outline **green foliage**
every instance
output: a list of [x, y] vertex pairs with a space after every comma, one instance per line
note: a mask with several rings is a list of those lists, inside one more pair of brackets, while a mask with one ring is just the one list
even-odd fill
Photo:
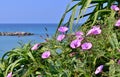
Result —
[[[120, 63], [118, 62], [120, 58], [120, 34], [119, 36], [120, 31], [119, 27], [114, 26], [116, 22], [119, 18], [119, 13], [114, 11], [110, 9], [110, 7], [114, 2], [118, 2], [118, 4], [120, 4], [118, 0], [74, 0], [71, 2], [78, 2], [70, 8], [70, 4], [68, 4], [67, 8], [59, 24], [56, 32], [56, 36], [50, 39], [47, 39], [47, 42], [40, 43], [40, 47], [36, 50], [32, 50], [30, 49], [34, 46], [29, 43], [27, 44], [21, 44], [21, 47], [16, 48], [4, 54], [1, 60], [0, 61], [0, 77], [6, 77], [9, 72], [13, 72], [13, 77], [38, 77], [38, 75], [42, 76], [43, 77], [119, 77], [120, 75]], [[77, 31], [81, 31], [85, 34], [81, 36], [84, 38], [81, 42], [82, 45], [85, 42], [91, 42], [92, 44], [92, 48], [87, 50], [83, 50], [81, 46], [74, 48], [70, 47], [71, 42], [76, 39], [75, 32]], [[56, 40], [57, 36], [61, 33], [57, 31], [59, 30], [58, 29], [63, 23], [66, 16], [70, 11], [71, 13], [69, 20], [64, 25], [68, 27], [69, 27], [69, 31], [63, 33], [66, 37], [61, 41]], [[86, 35], [89, 31], [95, 25], [100, 27], [101, 31], [103, 31], [99, 34], [95, 35]], [[82, 26], [78, 26], [74, 33], [73, 29], [82, 17], [83, 18], [87, 16], [89, 16], [88, 20], [86, 22], [82, 23]], [[42, 58], [42, 54], [46, 51], [50, 51], [50, 56], [47, 58]], [[101, 65], [104, 65], [103, 69], [97, 74], [95, 74], [96, 69]], [[93, 12], [87, 14], [85, 13], [88, 8], [92, 8], [93, 6], [94, 8]], [[76, 15], [77, 11], [78, 13], [77, 18]], [[76, 23], [73, 22], [77, 21], [76, 22]]]

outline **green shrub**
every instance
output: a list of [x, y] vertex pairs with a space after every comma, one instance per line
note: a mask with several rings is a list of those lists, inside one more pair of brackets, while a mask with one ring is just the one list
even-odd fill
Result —
[[[117, 10], [111, 7], [111, 3], [113, 3], [116, 1], [119, 5], [119, 1], [115, 0], [86, 0], [86, 3], [85, 0], [78, 0], [78, 2], [78, 3], [69, 9], [66, 9], [65, 13], [62, 18], [55, 35], [52, 39], [47, 39], [47, 42], [39, 43], [34, 45], [34, 46], [29, 43], [22, 46], [18, 48], [16, 48], [4, 54], [1, 60], [0, 69], [0, 75], [1, 77], [5, 77], [9, 74], [10, 76], [11, 72], [13, 77], [40, 77], [38, 76], [45, 77], [119, 77], [120, 75], [120, 46], [120, 34], [119, 36], [120, 30], [120, 26], [119, 13], [119, 9]], [[77, 7], [81, 5], [82, 7], [80, 11], [80, 15], [81, 15], [81, 11], [85, 10], [88, 8], [90, 8], [89, 5], [95, 3], [94, 7], [95, 7], [94, 11], [90, 15], [90, 16], [86, 22], [81, 25], [83, 26], [78, 26], [77, 29], [73, 30], [73, 29], [76, 25], [73, 24], [74, 20], [78, 21], [81, 16], [78, 15], [78, 18], [74, 18]], [[69, 20], [65, 25], [66, 26], [61, 26], [62, 23], [67, 13], [72, 10], [72, 14]], [[106, 6], [100, 5], [106, 3], [107, 2]], [[114, 8], [118, 8], [117, 6]]]

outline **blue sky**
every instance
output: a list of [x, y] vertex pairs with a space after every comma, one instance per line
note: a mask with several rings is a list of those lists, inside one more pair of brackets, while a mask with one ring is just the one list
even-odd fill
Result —
[[69, 0], [1, 0], [0, 3], [0, 23], [57, 23], [61, 20], [60, 19], [64, 12], [68, 3], [71, 1]]

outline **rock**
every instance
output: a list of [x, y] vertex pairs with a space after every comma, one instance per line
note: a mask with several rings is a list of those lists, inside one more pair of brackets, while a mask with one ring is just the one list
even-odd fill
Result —
[[34, 35], [33, 33], [25, 32], [0, 32], [0, 36], [23, 36]]

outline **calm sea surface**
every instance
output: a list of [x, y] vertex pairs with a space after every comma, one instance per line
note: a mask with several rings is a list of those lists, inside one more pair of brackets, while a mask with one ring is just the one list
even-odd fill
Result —
[[[37, 35], [27, 36], [20, 36], [22, 37], [14, 36], [0, 36], [0, 57], [6, 52], [14, 48], [19, 46], [18, 42], [21, 42], [26, 43], [32, 41], [32, 43], [42, 42], [45, 40], [40, 38], [41, 34], [45, 39], [46, 37], [46, 33], [50, 36], [51, 36], [55, 33], [57, 26], [57, 24], [0, 24], [0, 32], [28, 32], [36, 34]], [[45, 26], [47, 28], [47, 32], [45, 28]]]

